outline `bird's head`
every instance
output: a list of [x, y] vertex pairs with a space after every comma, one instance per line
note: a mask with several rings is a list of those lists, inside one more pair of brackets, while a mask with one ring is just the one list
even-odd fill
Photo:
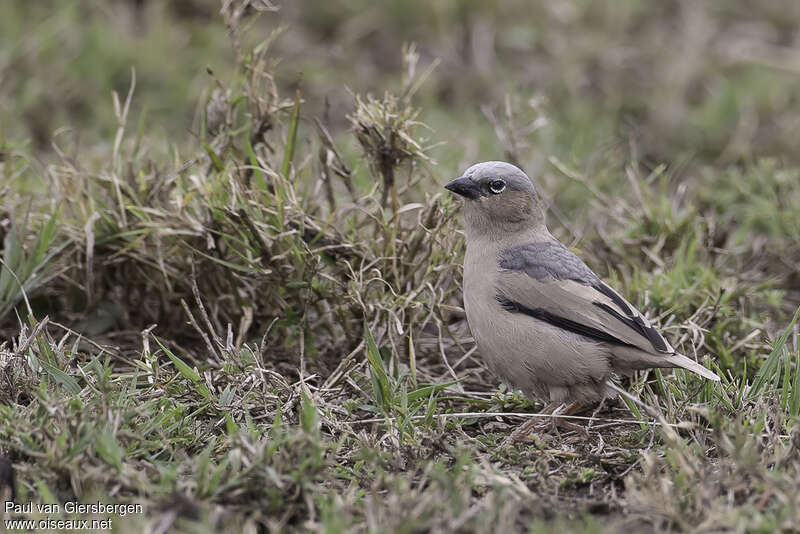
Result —
[[447, 183], [444, 187], [464, 198], [467, 232], [472, 234], [522, 231], [543, 227], [545, 219], [543, 201], [537, 193], [531, 180], [522, 170], [511, 164], [498, 161], [490, 161], [476, 164], [467, 169], [462, 176]]

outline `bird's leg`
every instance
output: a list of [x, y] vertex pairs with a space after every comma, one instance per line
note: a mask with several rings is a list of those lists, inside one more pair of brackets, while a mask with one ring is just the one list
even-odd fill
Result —
[[[512, 445], [526, 439], [528, 435], [542, 423], [537, 417], [535, 417], [530, 419], [521, 425], [505, 439], [503, 445]], [[539, 413], [539, 415], [551, 415], [555, 410], [561, 406], [561, 403], [551, 402], [542, 409]]]
[[556, 426], [566, 430], [571, 430], [588, 437], [588, 433], [586, 428], [582, 426], [563, 419], [562, 416], [568, 416], [579, 412], [583, 408], [583, 404], [580, 402], [574, 402], [563, 411], [563, 412], [555, 414], [553, 422]]
[[553, 424], [557, 427], [570, 431], [574, 431], [588, 437], [587, 430], [582, 426], [567, 421], [562, 417], [575, 414], [583, 408], [583, 404], [579, 402], [575, 402], [566, 407], [563, 411], [557, 410], [564, 404], [560, 403], [552, 402], [542, 409], [539, 413], [543, 415], [553, 415], [550, 421], [543, 421], [538, 418], [533, 418], [524, 423], [508, 436], [504, 442], [504, 445], [512, 445], [526, 440], [529, 434], [534, 431], [544, 432]]
[[601, 412], [605, 405], [606, 399], [607, 398], [603, 398], [600, 402], [596, 409], [593, 411], [588, 424], [586, 427], [587, 431], [591, 429], [594, 425], [596, 416]]

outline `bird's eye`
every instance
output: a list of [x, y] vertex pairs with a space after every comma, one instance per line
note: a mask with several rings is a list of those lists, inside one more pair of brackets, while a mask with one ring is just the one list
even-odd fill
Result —
[[506, 186], [505, 181], [498, 179], [490, 181], [488, 186], [489, 190], [492, 194], [499, 194], [503, 192]]

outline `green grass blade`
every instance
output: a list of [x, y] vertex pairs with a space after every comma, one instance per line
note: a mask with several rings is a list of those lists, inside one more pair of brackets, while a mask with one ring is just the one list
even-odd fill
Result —
[[264, 173], [260, 170], [260, 166], [249, 137], [246, 137], [246, 147], [250, 164], [253, 170], [257, 186], [263, 191], [265, 191], [269, 188]]
[[780, 378], [782, 353], [789, 337], [800, 315], [800, 308], [799, 306], [791, 321], [778, 340], [775, 344], [772, 351], [757, 373], [749, 392], [747, 400], [751, 400], [764, 393], [764, 388], [770, 384], [776, 386]]
[[387, 414], [391, 412], [391, 393], [392, 389], [390, 381], [385, 369], [381, 355], [372, 335], [366, 323], [364, 326], [364, 337], [367, 355], [373, 387], [373, 392], [377, 405]]
[[58, 368], [44, 359], [39, 359], [38, 363], [39, 363], [49, 376], [50, 376], [66, 390], [72, 395], [76, 395], [80, 393], [81, 389], [76, 379]]
[[200, 376], [197, 372], [175, 355], [164, 345], [163, 345], [159, 339], [154, 337], [157, 343], [173, 363], [180, 374], [193, 383], [200, 381]]
[[166, 347], [157, 337], [153, 336], [159, 346], [165, 353], [173, 363], [180, 374], [192, 383], [206, 400], [211, 400], [211, 394], [206, 385], [202, 383], [200, 374], [182, 360]]
[[208, 143], [204, 143], [204, 148], [207, 154], [211, 160], [214, 168], [218, 173], [224, 170], [224, 163], [220, 157], [213, 149]]
[[284, 178], [288, 178], [295, 151], [297, 139], [297, 134], [299, 119], [299, 115], [301, 100], [301, 93], [298, 88], [295, 95], [295, 100], [290, 121], [283, 161], [281, 168], [281, 174]]

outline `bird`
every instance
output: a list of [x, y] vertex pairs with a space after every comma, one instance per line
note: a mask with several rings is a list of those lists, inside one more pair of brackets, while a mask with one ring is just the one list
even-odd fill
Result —
[[[605, 282], [577, 256], [551, 234], [546, 225], [545, 202], [531, 179], [518, 167], [502, 161], [488, 161], [473, 165], [443, 187], [463, 198], [466, 244], [463, 274], [463, 300], [468, 324], [482, 358], [490, 370], [512, 388], [522, 391], [526, 397], [547, 403], [542, 413], [567, 415], [588, 404], [601, 402], [620, 391], [613, 380], [616, 376], [647, 368], [684, 368], [712, 381], [720, 381], [718, 375], [675, 350], [639, 310]], [[522, 439], [535, 427], [533, 419], [512, 434], [512, 442]]]

